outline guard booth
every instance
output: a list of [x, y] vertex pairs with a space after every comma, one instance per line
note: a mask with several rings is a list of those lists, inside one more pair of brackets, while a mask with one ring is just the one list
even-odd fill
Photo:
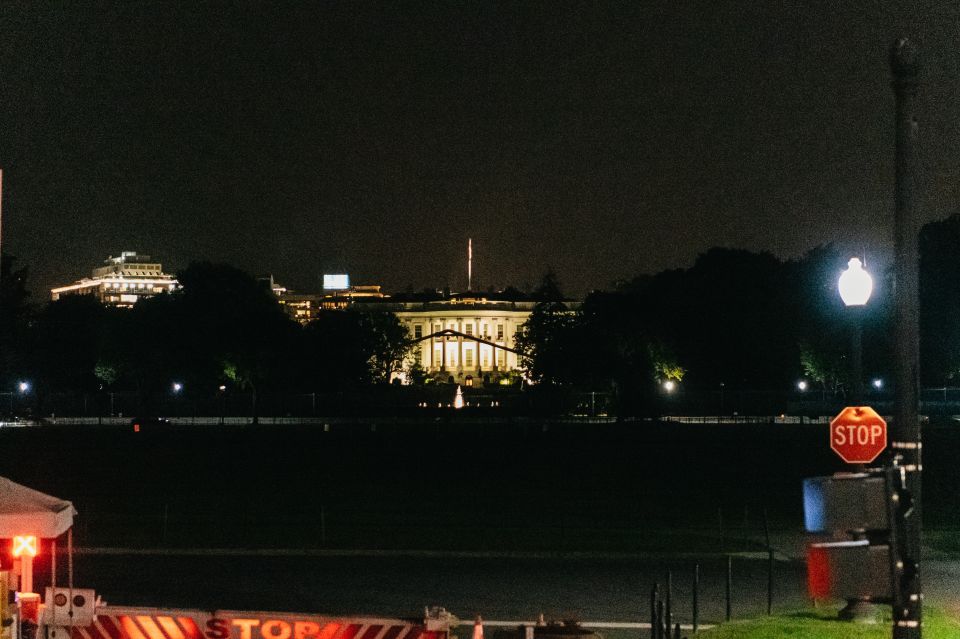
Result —
[[[72, 503], [16, 483], [0, 476], [0, 579], [0, 639], [33, 639], [41, 623], [41, 599], [33, 584], [33, 560], [42, 553], [44, 539], [49, 541], [48, 547], [53, 587], [56, 588], [56, 540], [66, 533], [68, 550], [69, 573], [72, 577], [72, 525], [76, 511]], [[65, 602], [69, 615], [73, 614], [73, 601], [69, 599]], [[11, 606], [11, 592], [15, 593], [15, 607]]]

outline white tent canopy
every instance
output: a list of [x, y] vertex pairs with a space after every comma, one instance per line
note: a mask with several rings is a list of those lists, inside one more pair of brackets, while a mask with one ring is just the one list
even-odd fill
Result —
[[56, 538], [68, 530], [72, 525], [74, 516], [77, 512], [72, 503], [18, 484], [4, 477], [0, 477], [0, 538], [11, 538], [18, 535], [34, 535], [40, 538]]

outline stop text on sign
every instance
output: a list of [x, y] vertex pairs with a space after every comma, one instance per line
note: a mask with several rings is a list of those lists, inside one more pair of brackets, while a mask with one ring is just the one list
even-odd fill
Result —
[[883, 427], [878, 424], [870, 425], [841, 425], [834, 428], [833, 433], [834, 443], [838, 446], [846, 446], [847, 444], [860, 445], [858, 446], [874, 445], [882, 441], [885, 436], [885, 431]]
[[887, 447], [887, 425], [884, 419], [869, 406], [861, 407], [847, 407], [830, 422], [830, 446], [846, 463], [871, 463]]

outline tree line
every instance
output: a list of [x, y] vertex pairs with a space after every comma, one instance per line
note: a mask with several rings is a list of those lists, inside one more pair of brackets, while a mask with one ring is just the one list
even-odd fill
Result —
[[[795, 259], [781, 260], [768, 253], [716, 247], [701, 254], [690, 268], [670, 270], [622, 282], [612, 290], [590, 293], [575, 312], [559, 296], [538, 305], [518, 339], [531, 382], [548, 387], [610, 391], [621, 414], [656, 408], [663, 398], [664, 384], [682, 383], [684, 389], [705, 394], [744, 390], [784, 394], [801, 380], [826, 395], [848, 395], [853, 385], [851, 361], [853, 322], [863, 323], [863, 379], [889, 380], [893, 367], [893, 270], [873, 271], [874, 292], [867, 306], [857, 315], [845, 307], [839, 295], [838, 280], [850, 257], [833, 245], [823, 245]], [[960, 214], [924, 226], [920, 235], [920, 309], [921, 383], [926, 386], [949, 386], [960, 382]]]
[[[850, 340], [853, 318], [838, 296], [837, 281], [850, 256], [827, 244], [791, 260], [739, 249], [713, 248], [700, 255], [691, 267], [635, 277], [608, 290], [592, 292], [573, 310], [552, 273], [526, 298], [540, 301], [516, 339], [526, 378], [535, 392], [596, 391], [612, 394], [619, 414], [642, 412], [658, 405], [666, 382], [681, 383], [684, 390], [705, 392], [784, 391], [803, 379], [823, 393], [844, 394], [851, 389]], [[195, 262], [177, 275], [182, 289], [140, 301], [131, 310], [105, 307], [89, 296], [66, 296], [55, 302], [30, 304], [26, 270], [5, 255], [0, 278], [0, 384], [10, 393], [20, 379], [29, 379], [38, 398], [47, 393], [133, 392], [145, 399], [167, 391], [175, 379], [195, 394], [215, 394], [221, 384], [250, 394], [351, 391], [389, 382], [394, 371], [410, 366], [411, 337], [390, 312], [321, 311], [317, 319], [303, 327], [288, 316], [270, 291], [250, 275], [230, 266]], [[955, 385], [960, 374], [960, 215], [926, 225], [921, 232], [921, 377], [925, 386]], [[862, 317], [864, 378], [887, 378], [892, 368], [892, 273], [873, 271], [875, 291]], [[426, 377], [414, 367], [408, 378], [422, 384]]]
[[181, 384], [184, 391], [198, 396], [215, 394], [221, 385], [253, 395], [264, 392], [298, 393], [347, 390], [387, 381], [410, 347], [405, 331], [393, 313], [321, 312], [317, 319], [304, 327], [290, 318], [269, 289], [239, 269], [224, 264], [194, 263], [177, 275], [182, 289], [138, 301], [131, 310], [105, 306], [90, 296], [65, 296], [54, 302], [31, 306], [26, 288], [26, 270], [5, 259], [0, 297], [0, 363], [5, 391], [13, 391], [19, 380], [29, 380], [42, 408], [42, 396], [53, 393], [135, 392], [148, 410], [152, 398], [168, 392], [174, 382]]

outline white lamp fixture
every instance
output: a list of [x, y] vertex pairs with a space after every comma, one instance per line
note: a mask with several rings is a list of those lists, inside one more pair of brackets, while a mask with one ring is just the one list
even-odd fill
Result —
[[839, 291], [844, 304], [848, 306], [865, 306], [872, 292], [873, 284], [871, 276], [863, 268], [861, 261], [857, 258], [851, 258], [848, 263], [848, 269], [841, 274], [839, 281]]

